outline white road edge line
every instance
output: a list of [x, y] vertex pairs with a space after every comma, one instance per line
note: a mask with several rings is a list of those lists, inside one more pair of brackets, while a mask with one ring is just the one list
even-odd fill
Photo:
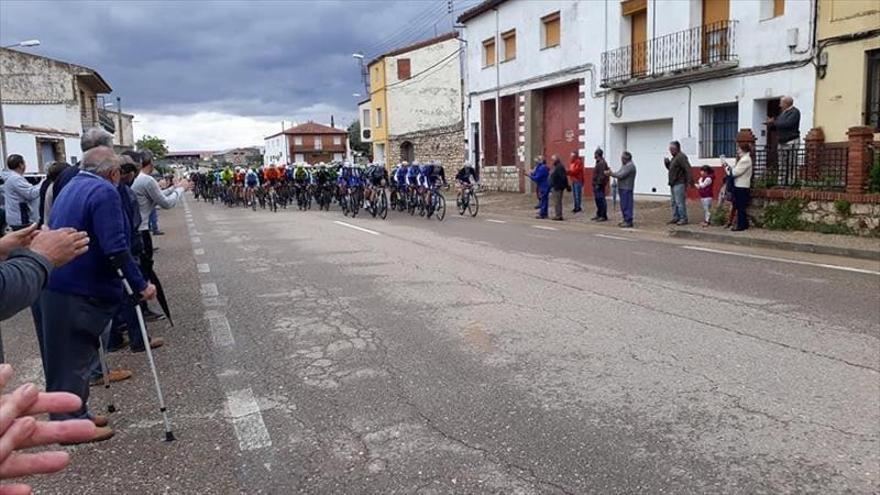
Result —
[[340, 221], [335, 221], [332, 223], [342, 226], [356, 230], [376, 236], [382, 235], [378, 232], [364, 228], [344, 222]]
[[695, 246], [686, 245], [681, 247], [690, 250], [742, 257], [761, 260], [774, 261], [784, 263], [817, 267], [864, 274], [875, 275], [880, 276], [880, 271], [876, 271], [842, 266], [796, 260], [744, 253], [720, 250]]
[[557, 231], [559, 229], [552, 227], [537, 225], [532, 225], [532, 227], [537, 229], [553, 231]]
[[227, 412], [231, 419], [239, 442], [239, 446], [242, 451], [251, 450], [268, 447], [272, 445], [271, 439], [262, 417], [259, 405], [251, 388], [231, 391], [227, 392]]
[[636, 239], [618, 236], [607, 234], [593, 234], [597, 237], [610, 239], [617, 240], [632, 242], [636, 242], [638, 240]]
[[501, 220], [492, 219], [488, 219], [485, 221], [493, 223], [505, 224], [508, 222]]

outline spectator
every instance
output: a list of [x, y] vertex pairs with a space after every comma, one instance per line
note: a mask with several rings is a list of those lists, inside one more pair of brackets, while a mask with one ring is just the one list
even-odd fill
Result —
[[152, 235], [160, 236], [158, 235], [164, 235], [164, 232], [159, 229], [158, 222], [158, 208], [153, 208], [150, 214], [148, 223], [149, 229]]
[[[99, 146], [104, 146], [112, 149], [113, 145], [113, 135], [101, 128], [97, 127], [92, 127], [84, 131], [81, 137], [81, 149], [84, 153]], [[45, 209], [48, 213], [46, 218], [48, 219], [51, 212], [51, 208], [55, 198], [59, 196], [62, 190], [71, 179], [78, 174], [80, 169], [78, 164], [64, 169], [53, 182], [51, 196], [48, 192]]]
[[700, 170], [700, 178], [696, 184], [703, 209], [704, 216], [703, 227], [707, 227], [710, 225], [711, 215], [711, 210], [713, 199], [713, 179], [714, 173], [711, 167], [707, 165], [703, 165]]
[[731, 228], [736, 217], [736, 211], [734, 199], [734, 192], [735, 182], [732, 173], [732, 167], [728, 164], [724, 155], [720, 157], [723, 169], [725, 173], [723, 180], [722, 190], [719, 193], [719, 201], [718, 206], [722, 207], [722, 201], [730, 203], [730, 210], [724, 228]]
[[634, 225], [633, 221], [634, 211], [634, 186], [636, 175], [636, 167], [632, 160], [632, 156], [628, 151], [624, 151], [621, 156], [622, 167], [617, 171], [613, 173], [610, 169], [606, 171], [606, 175], [618, 179], [618, 191], [620, 198], [620, 205], [623, 221], [618, 225], [622, 228], [632, 228]]
[[144, 280], [130, 254], [129, 235], [118, 191], [115, 186], [120, 180], [119, 160], [111, 148], [99, 146], [84, 153], [81, 171], [73, 177], [55, 201], [49, 223], [52, 228], [68, 227], [88, 232], [90, 239], [90, 251], [55, 271], [41, 297], [47, 373], [46, 382], [48, 391], [68, 391], [80, 397], [82, 405], [77, 412], [50, 414], [52, 420], [91, 419], [98, 427], [89, 441], [102, 441], [114, 436], [105, 417], [93, 416], [88, 412], [89, 370], [97, 358], [96, 343], [116, 313], [123, 298], [123, 288], [116, 270], [121, 271], [132, 287], [146, 300], [155, 296], [155, 287]]
[[[130, 188], [135, 192], [138, 200], [141, 223], [138, 229], [142, 238], [143, 244], [140, 257], [140, 265], [143, 274], [149, 278], [155, 284], [157, 280], [153, 267], [153, 245], [151, 233], [149, 227], [149, 218], [151, 213], [157, 206], [166, 209], [173, 208], [182, 197], [185, 189], [189, 187], [188, 182], [184, 180], [179, 181], [171, 187], [162, 190], [157, 182], [152, 176], [154, 169], [152, 154], [148, 149], [141, 153], [142, 160], [140, 172]], [[145, 307], [144, 315], [147, 320], [152, 321], [163, 319], [161, 313], [155, 312]]]
[[535, 217], [539, 219], [544, 219], [548, 218], [548, 195], [550, 187], [549, 176], [549, 172], [543, 156], [536, 157], [536, 165], [529, 177], [536, 185], [539, 201], [538, 205], [539, 209], [539, 214]]
[[664, 160], [665, 165], [668, 170], [668, 183], [670, 187], [673, 217], [668, 223], [671, 224], [686, 225], [688, 222], [688, 216], [686, 199], [687, 187], [693, 183], [692, 173], [688, 158], [680, 149], [680, 143], [677, 141], [671, 141], [669, 147], [669, 151], [673, 158]]
[[39, 203], [40, 185], [32, 185], [23, 177], [26, 170], [25, 161], [21, 155], [13, 154], [8, 157], [6, 164], [10, 172], [5, 180], [4, 191], [6, 210], [6, 223], [15, 231], [26, 227], [32, 223], [39, 223]]
[[736, 210], [736, 226], [730, 230], [734, 231], [742, 231], [748, 228], [747, 208], [750, 198], [750, 189], [752, 173], [752, 162], [750, 154], [750, 146], [746, 143], [740, 143], [737, 152], [738, 157], [731, 174], [734, 180], [734, 187], [733, 191], [734, 199], [734, 206]]
[[582, 211], [582, 200], [585, 177], [583, 159], [579, 156], [578, 151], [571, 152], [571, 158], [568, 171], [568, 177], [571, 183], [571, 188], [573, 195], [573, 201], [574, 203], [572, 213], [578, 213]]
[[799, 128], [801, 115], [799, 109], [793, 105], [793, 98], [790, 96], [784, 96], [780, 98], [780, 114], [776, 117], [770, 117], [765, 122], [769, 130], [775, 130], [778, 144], [780, 149], [789, 150], [796, 145], [800, 137], [800, 133]]
[[[2, 395], [3, 406], [0, 410], [0, 442], [4, 447], [0, 452], [0, 478], [9, 479], [33, 475], [58, 472], [67, 467], [70, 460], [69, 453], [62, 451], [47, 451], [20, 453], [16, 451], [61, 442], [66, 444], [81, 442], [95, 436], [95, 425], [88, 421], [73, 421], [62, 424], [52, 423], [36, 420], [33, 416], [50, 412], [70, 411], [75, 410], [82, 405], [80, 399], [74, 395], [66, 393], [42, 393], [32, 384], [28, 383], [21, 386], [11, 393]], [[0, 490], [3, 494], [32, 493], [32, 488], [25, 484], [4, 484]], [[13, 369], [9, 364], [2, 364], [0, 368], [0, 391], [4, 390], [13, 377]]]
[[552, 155], [551, 159], [554, 167], [550, 177], [551, 189], [550, 195], [554, 210], [554, 217], [551, 219], [558, 222], [563, 220], [562, 212], [563, 208], [562, 204], [564, 191], [570, 189], [568, 182], [566, 170], [557, 155]]
[[39, 205], [40, 219], [40, 225], [47, 222], [51, 212], [51, 205], [54, 200], [54, 187], [52, 187], [58, 178], [70, 165], [65, 162], [54, 162], [48, 168], [46, 178], [41, 185], [40, 190], [40, 201]]
[[596, 215], [590, 220], [600, 222], [604, 222], [608, 220], [607, 213], [607, 203], [605, 195], [609, 179], [606, 173], [609, 169], [608, 165], [604, 158], [603, 149], [597, 148], [594, 153], [595, 166], [592, 181], [592, 185], [595, 203], [597, 208]]

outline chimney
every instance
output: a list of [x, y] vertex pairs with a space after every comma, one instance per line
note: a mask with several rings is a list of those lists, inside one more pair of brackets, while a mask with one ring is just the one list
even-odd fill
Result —
[[332, 114], [331, 117], [330, 124], [331, 128], [335, 128], [334, 117]]

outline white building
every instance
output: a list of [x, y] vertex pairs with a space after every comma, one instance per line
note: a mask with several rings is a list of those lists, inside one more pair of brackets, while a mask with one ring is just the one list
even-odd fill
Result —
[[467, 90], [470, 157], [486, 168], [486, 176], [505, 189], [524, 190], [528, 187], [515, 168], [527, 168], [536, 155], [558, 154], [565, 162], [570, 151], [579, 150], [589, 164], [595, 147], [604, 148], [609, 163], [616, 164], [623, 149], [630, 150], [639, 169], [636, 192], [667, 195], [666, 171], [662, 163], [669, 140], [679, 140], [695, 166], [700, 163], [718, 164], [718, 154], [732, 155], [737, 130], [750, 127], [764, 144], [763, 121], [777, 110], [778, 97], [791, 94], [802, 112], [801, 135], [811, 127], [815, 73], [809, 62], [811, 54], [814, 0], [613, 0], [581, 2], [572, 0], [488, 0], [460, 16], [467, 42]]
[[8, 149], [2, 150], [2, 155], [19, 154], [25, 158], [28, 174], [45, 173], [47, 165], [55, 161], [66, 161], [74, 163], [81, 157], [80, 138], [82, 131], [86, 128], [100, 125], [101, 113], [98, 103], [98, 95], [112, 92], [108, 83], [95, 71], [89, 68], [15, 50], [0, 48], [0, 85], [6, 145]]
[[284, 133], [280, 133], [265, 138], [264, 142], [263, 165], [265, 166], [291, 163], [289, 156], [288, 139]]

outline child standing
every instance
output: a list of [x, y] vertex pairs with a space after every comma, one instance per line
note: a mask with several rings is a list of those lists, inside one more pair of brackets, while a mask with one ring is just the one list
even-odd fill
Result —
[[700, 170], [700, 177], [696, 184], [703, 209], [704, 215], [704, 221], [701, 226], [706, 227], [710, 225], [711, 211], [713, 196], [713, 171], [711, 167], [707, 165], [703, 165]]

